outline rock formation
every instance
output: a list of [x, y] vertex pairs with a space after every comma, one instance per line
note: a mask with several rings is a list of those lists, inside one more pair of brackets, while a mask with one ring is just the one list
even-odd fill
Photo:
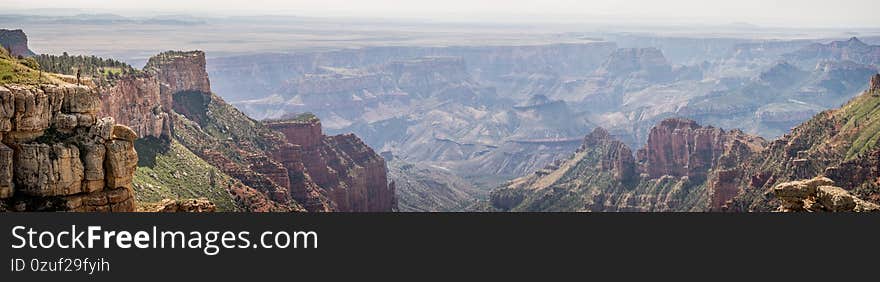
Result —
[[773, 189], [775, 196], [781, 201], [781, 205], [777, 211], [790, 212], [800, 212], [802, 211], [813, 212], [823, 211], [828, 212], [880, 212], [880, 205], [864, 201], [852, 195], [846, 190], [842, 188], [834, 186], [834, 182], [830, 179], [823, 177], [817, 177], [809, 180], [805, 180], [788, 182], [777, 184]]
[[1, 46], [10, 52], [11, 55], [16, 56], [22, 56], [27, 57], [36, 55], [28, 47], [28, 42], [26, 34], [22, 30], [18, 29], [16, 30], [0, 29], [0, 46]]
[[113, 118], [98, 118], [100, 100], [97, 91], [87, 86], [45, 84], [37, 86], [27, 85], [7, 85], [0, 87], [0, 130], [3, 143], [0, 147], [0, 211], [134, 211], [135, 207], [131, 186], [138, 159], [133, 142], [137, 135], [133, 130], [123, 125], [116, 124]]
[[170, 138], [172, 125], [170, 117], [166, 111], [167, 107], [162, 105], [170, 102], [170, 96], [162, 94], [159, 81], [155, 76], [145, 75], [133, 75], [117, 80], [114, 85], [105, 87], [100, 90], [101, 98], [101, 110], [98, 114], [114, 117], [117, 121], [130, 127], [141, 137], [150, 136], [160, 138]]
[[868, 91], [870, 91], [872, 92], [880, 90], [880, 74], [874, 74], [876, 75], [872, 76], [870, 81]]
[[834, 41], [826, 44], [818, 43], [811, 44], [793, 52], [784, 55], [785, 58], [798, 61], [808, 66], [824, 60], [846, 60], [856, 62], [861, 64], [874, 65], [880, 64], [880, 46], [867, 44], [855, 37], [842, 41]]
[[322, 202], [321, 198], [326, 197], [333, 203], [333, 209], [340, 211], [391, 211], [397, 209], [394, 185], [388, 183], [385, 160], [352, 134], [332, 136], [323, 136], [320, 120], [313, 118], [308, 119], [272, 121], [267, 123], [268, 127], [284, 134], [289, 142], [300, 147], [302, 164], [313, 181], [320, 187], [321, 191], [297, 190], [291, 191], [299, 202], [310, 203]]
[[638, 152], [639, 163], [643, 166], [642, 170], [646, 172], [651, 178], [658, 178], [665, 175], [677, 177], [688, 177], [698, 181], [706, 178], [708, 172], [717, 165], [717, 162], [727, 149], [737, 143], [745, 144], [755, 151], [760, 151], [764, 145], [761, 138], [750, 136], [736, 130], [728, 132], [710, 126], [702, 127], [692, 120], [674, 118], [665, 120], [651, 130], [645, 147]]
[[690, 120], [675, 118], [665, 120], [653, 128], [644, 149], [639, 149], [636, 160], [628, 146], [616, 140], [604, 129], [598, 128], [586, 137], [580, 149], [573, 155], [531, 175], [509, 182], [492, 192], [491, 199], [494, 207], [504, 210], [542, 210], [629, 211], [693, 211], [718, 209], [742, 191], [737, 185], [727, 185], [740, 178], [742, 162], [760, 152], [765, 145], [763, 139], [745, 134], [737, 130], [727, 131], [711, 127], [703, 127]]
[[103, 107], [102, 112], [128, 123], [141, 135], [156, 138], [143, 141], [143, 146], [166, 146], [155, 142], [166, 142], [173, 138], [197, 156], [226, 174], [240, 181], [242, 185], [232, 185], [225, 188], [235, 199], [240, 210], [255, 211], [304, 210], [315, 211], [391, 211], [397, 208], [393, 191], [389, 193], [385, 167], [380, 158], [354, 136], [336, 137], [324, 137], [319, 123], [302, 128], [281, 128], [286, 134], [277, 132], [248, 117], [212, 93], [205, 67], [204, 53], [200, 51], [186, 52], [169, 51], [151, 58], [142, 72], [121, 78], [102, 90]]
[[175, 93], [191, 91], [192, 92], [211, 93], [210, 82], [205, 68], [206, 64], [205, 54], [201, 51], [191, 51], [187, 52], [171, 51], [167, 51], [150, 58], [144, 69], [147, 73], [155, 75], [161, 83], [161, 91], [163, 99], [162, 104], [165, 108], [170, 108], [171, 104], [170, 97]]
[[214, 212], [217, 210], [216, 205], [207, 199], [203, 198], [197, 198], [199, 199], [176, 200], [166, 199], [154, 205], [145, 205], [138, 211], [149, 212], [164, 212], [168, 213], [179, 212]]
[[[645, 147], [637, 153], [639, 178], [620, 177], [632, 165], [625, 146], [618, 145], [604, 130], [596, 130], [585, 139], [584, 146], [572, 156], [532, 175], [510, 181], [492, 192], [491, 199], [494, 208], [505, 210], [546, 211], [569, 210], [605, 211], [774, 211], [861, 211], [876, 210], [880, 201], [880, 149], [877, 138], [880, 131], [880, 90], [871, 83], [868, 90], [839, 109], [826, 111], [795, 128], [787, 135], [768, 144], [763, 139], [745, 134], [737, 130], [726, 131], [710, 127], [703, 127], [684, 119], [666, 119], [652, 129]], [[821, 176], [810, 180], [799, 180], [816, 176]]]
[[772, 210], [779, 206], [778, 199], [766, 195], [779, 183], [810, 178], [818, 175], [829, 178], [839, 187], [866, 201], [876, 203], [880, 201], [880, 148], [876, 138], [880, 124], [880, 94], [880, 90], [869, 86], [867, 90], [838, 109], [825, 111], [796, 127], [788, 134], [772, 142], [763, 155], [746, 161], [745, 174], [751, 179], [738, 184], [747, 190], [735, 198], [728, 206], [731, 211], [761, 211]]

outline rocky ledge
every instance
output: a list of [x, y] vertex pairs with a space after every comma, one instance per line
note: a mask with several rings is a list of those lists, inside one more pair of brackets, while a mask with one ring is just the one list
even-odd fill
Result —
[[67, 84], [63, 85], [0, 85], [0, 190], [0, 211], [134, 211], [135, 206], [131, 188], [132, 178], [136, 168], [138, 158], [133, 142], [138, 136], [131, 128], [116, 124], [113, 118], [97, 118], [101, 100], [96, 90], [90, 87]]
[[139, 211], [146, 212], [217, 212], [217, 206], [206, 198], [199, 198], [197, 199], [176, 200], [166, 199], [156, 204], [143, 204], [139, 207]]
[[776, 185], [773, 189], [774, 194], [781, 201], [781, 205], [777, 211], [784, 212], [880, 212], [880, 205], [871, 203], [858, 198], [852, 195], [846, 190], [842, 188], [834, 186], [834, 182], [830, 179], [825, 177], [817, 177], [812, 179], [787, 182]]

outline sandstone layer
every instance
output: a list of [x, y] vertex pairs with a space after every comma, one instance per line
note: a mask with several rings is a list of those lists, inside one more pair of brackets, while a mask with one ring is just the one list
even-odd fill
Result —
[[0, 147], [0, 211], [133, 211], [135, 207], [131, 186], [138, 159], [133, 142], [137, 135], [133, 130], [123, 125], [116, 124], [113, 118], [98, 118], [100, 103], [99, 95], [94, 88], [74, 85], [0, 85], [0, 134], [3, 142]]

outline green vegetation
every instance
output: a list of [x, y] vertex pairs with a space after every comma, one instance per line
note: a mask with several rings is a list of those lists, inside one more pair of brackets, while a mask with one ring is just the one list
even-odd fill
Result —
[[234, 107], [221, 101], [215, 96], [209, 93], [191, 92], [174, 93], [174, 110], [198, 124], [199, 128], [191, 131], [185, 129], [190, 126], [183, 125], [176, 131], [181, 142], [192, 148], [200, 148], [202, 144], [208, 144], [204, 136], [188, 136], [188, 132], [201, 132], [213, 140], [217, 140], [223, 145], [214, 144], [210, 149], [222, 151], [228, 157], [239, 162], [246, 162], [242, 157], [236, 146], [227, 146], [225, 143], [253, 145], [257, 150], [264, 151], [274, 150], [273, 140], [282, 139], [280, 133], [272, 131], [259, 122], [252, 119]]
[[50, 79], [46, 77], [41, 77], [40, 64], [32, 58], [17, 58], [10, 55], [4, 48], [0, 47], [0, 83], [31, 84], [38, 84], [48, 82]]
[[166, 146], [166, 141], [151, 137], [137, 139], [135, 146], [139, 154], [139, 164], [134, 179], [133, 185], [137, 202], [142, 203], [158, 202], [164, 199], [183, 199], [205, 197], [217, 205], [219, 211], [236, 211], [237, 209], [234, 198], [227, 191], [227, 187], [237, 185], [238, 181], [223, 173], [197, 156], [177, 141], [173, 140]]
[[157, 70], [163, 65], [173, 61], [179, 58], [196, 55], [201, 53], [201, 51], [175, 51], [166, 51], [156, 55], [150, 58], [146, 64], [144, 70]]
[[318, 120], [317, 116], [314, 114], [310, 112], [305, 112], [307, 113], [303, 113], [296, 116], [291, 119], [292, 121], [301, 122], [309, 122], [313, 121]]
[[851, 145], [846, 153], [846, 160], [851, 159], [863, 154], [865, 154], [876, 148], [880, 139], [880, 99], [875, 92], [859, 96], [851, 103], [841, 109], [845, 123], [839, 132], [849, 135], [847, 138]]
[[123, 62], [112, 59], [107, 59], [94, 56], [84, 56], [80, 55], [72, 56], [65, 52], [61, 56], [44, 54], [34, 57], [34, 61], [40, 65], [44, 71], [68, 75], [77, 75], [78, 71], [82, 77], [91, 77], [97, 84], [102, 85], [113, 81], [126, 75], [140, 73], [140, 71]]

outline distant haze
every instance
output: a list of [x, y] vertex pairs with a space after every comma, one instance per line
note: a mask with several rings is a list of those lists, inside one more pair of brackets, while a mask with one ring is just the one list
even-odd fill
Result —
[[221, 0], [43, 0], [2, 0], [5, 13], [52, 11], [57, 13], [63, 11], [94, 13], [115, 13], [132, 16], [143, 16], [174, 13], [184, 13], [198, 15], [257, 15], [264, 14], [324, 17], [329, 16], [344, 17], [389, 18], [447, 21], [473, 21], [523, 22], [534, 21], [559, 22], [593, 22], [625, 24], [664, 23], [675, 24], [690, 23], [713, 24], [745, 23], [781, 27], [880, 27], [880, 21], [875, 13], [878, 7], [877, 0], [738, 0], [732, 1], [676, 0], [653, 1], [647, 0], [403, 0], [325, 0], [315, 1], [293, 0], [253, 0], [243, 1]]

